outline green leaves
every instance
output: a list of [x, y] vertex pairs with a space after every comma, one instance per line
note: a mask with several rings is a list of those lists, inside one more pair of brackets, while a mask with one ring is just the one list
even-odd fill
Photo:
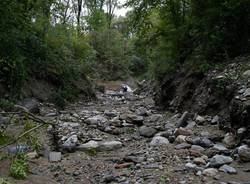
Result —
[[27, 156], [23, 154], [19, 154], [17, 155], [13, 158], [12, 163], [10, 169], [10, 175], [15, 178], [18, 179], [25, 179], [27, 177], [28, 171], [29, 169]]

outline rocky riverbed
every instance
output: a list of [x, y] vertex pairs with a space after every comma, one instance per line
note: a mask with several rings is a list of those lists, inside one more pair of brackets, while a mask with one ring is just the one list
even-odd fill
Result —
[[[70, 105], [63, 111], [57, 111], [53, 106], [46, 104], [39, 104], [39, 116], [47, 121], [59, 123], [56, 127], [48, 126], [38, 134], [43, 143], [43, 150], [37, 153], [29, 149], [26, 151], [29, 158], [30, 173], [27, 179], [13, 182], [19, 183], [50, 184], [54, 183], [67, 184], [90, 183], [95, 184], [99, 183], [128, 184], [132, 183], [141, 184], [148, 183], [152, 184], [159, 183], [195, 184], [202, 183], [216, 183], [223, 184], [250, 183], [250, 149], [247, 144], [240, 143], [239, 137], [243, 136], [246, 130], [242, 127], [236, 132], [225, 132], [219, 129], [220, 116], [211, 117], [187, 112], [175, 114], [158, 110], [151, 97], [136, 95], [132, 93], [120, 93], [112, 91], [107, 93], [97, 95], [98, 101], [85, 103], [81, 102]], [[2, 159], [0, 166], [0, 175], [8, 178], [9, 160]], [[13, 146], [9, 146], [10, 147], [2, 152], [9, 152]]]

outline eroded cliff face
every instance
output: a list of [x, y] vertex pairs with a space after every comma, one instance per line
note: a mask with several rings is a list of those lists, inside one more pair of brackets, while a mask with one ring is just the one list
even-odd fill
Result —
[[165, 80], [162, 83], [155, 97], [156, 103], [168, 110], [179, 112], [188, 111], [192, 113], [207, 115], [217, 115], [221, 117], [220, 126], [226, 128], [236, 128], [245, 127], [249, 129], [250, 123], [250, 57], [244, 57], [240, 58], [237, 58], [220, 70], [211, 70], [205, 74], [192, 71], [186, 72], [182, 71], [174, 75], [166, 76]]

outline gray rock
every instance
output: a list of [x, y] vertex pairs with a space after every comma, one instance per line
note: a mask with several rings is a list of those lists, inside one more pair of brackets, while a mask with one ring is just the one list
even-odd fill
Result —
[[214, 168], [207, 168], [209, 169], [205, 169], [202, 173], [204, 175], [210, 177], [214, 177], [218, 174], [218, 170]]
[[38, 153], [35, 151], [27, 153], [27, 157], [30, 159], [33, 159], [38, 158]]
[[237, 142], [236, 136], [235, 135], [231, 133], [227, 133], [224, 138], [223, 141], [223, 142], [226, 146], [228, 148], [232, 148], [236, 146]]
[[184, 112], [179, 120], [177, 121], [176, 126], [177, 128], [181, 127], [185, 127], [187, 124], [188, 115], [189, 115], [187, 111], [185, 112]]
[[77, 148], [77, 150], [82, 151], [90, 150], [94, 149], [98, 149], [99, 147], [99, 143], [96, 141], [92, 141], [92, 140], [84, 144], [79, 145]]
[[186, 128], [191, 129], [192, 129], [196, 126], [196, 122], [194, 121], [188, 121], [188, 123], [186, 127]]
[[140, 108], [136, 109], [136, 114], [140, 116], [147, 116], [148, 114], [147, 109], [144, 107], [138, 107]]
[[204, 159], [200, 157], [194, 159], [194, 163], [198, 165], [206, 165], [206, 163], [205, 159]]
[[89, 119], [85, 120], [86, 123], [90, 125], [101, 125], [107, 122], [108, 120], [104, 117], [100, 115], [96, 115], [96, 116], [88, 118]]
[[181, 128], [177, 128], [174, 133], [176, 135], [174, 136], [185, 135], [183, 136], [188, 136], [192, 135], [192, 131], [190, 129], [179, 127]]
[[191, 148], [191, 145], [187, 143], [182, 143], [177, 145], [176, 144], [175, 149], [179, 150], [182, 149], [187, 149]]
[[118, 112], [114, 110], [108, 111], [110, 110], [105, 110], [104, 113], [106, 116], [111, 117], [116, 117], [118, 114]]
[[76, 147], [78, 143], [78, 139], [77, 135], [72, 135], [68, 138], [67, 139], [62, 145], [62, 148], [71, 150], [75, 148]]
[[207, 120], [203, 117], [198, 115], [195, 120], [198, 124], [202, 124]]
[[213, 147], [213, 149], [223, 153], [224, 152], [229, 150], [224, 146], [225, 145], [220, 144], [215, 144]]
[[162, 120], [163, 118], [164, 117], [160, 114], [154, 114], [149, 117], [149, 122], [157, 122]]
[[98, 150], [103, 151], [110, 151], [118, 149], [122, 147], [122, 143], [118, 141], [104, 141], [106, 142], [101, 142], [100, 141]]
[[240, 138], [244, 136], [246, 134], [247, 130], [245, 127], [241, 127], [243, 128], [239, 128], [237, 131], [237, 134]]
[[185, 163], [185, 168], [189, 170], [197, 170], [197, 165], [196, 164], [188, 163], [186, 165]]
[[57, 162], [61, 161], [62, 157], [62, 156], [61, 152], [50, 152], [49, 155], [49, 161], [52, 162]]
[[219, 155], [215, 155], [215, 156], [211, 158], [210, 162], [210, 166], [215, 167], [219, 167], [223, 165], [232, 163], [233, 161], [233, 159], [231, 157], [227, 156]]
[[141, 126], [143, 127], [140, 127], [139, 132], [141, 136], [147, 137], [150, 138], [148, 137], [153, 137], [157, 132], [157, 130], [153, 128], [145, 126]]
[[250, 88], [247, 88], [243, 95], [245, 97], [249, 97], [250, 95]]
[[211, 122], [211, 124], [214, 124], [212, 125], [217, 124], [218, 124], [220, 119], [221, 118], [217, 115], [215, 116], [214, 116]]
[[168, 138], [173, 135], [173, 132], [171, 130], [169, 131], [158, 132], [155, 136], [160, 136]]
[[244, 146], [240, 146], [238, 149], [238, 154], [241, 161], [246, 162], [250, 162], [250, 148], [246, 145], [242, 145]]
[[186, 142], [186, 140], [187, 136], [180, 135], [176, 137], [175, 142], [178, 143], [182, 143]]
[[243, 77], [248, 78], [250, 77], [250, 70], [246, 70], [243, 74]]
[[192, 150], [199, 152], [204, 152], [205, 150], [206, 149], [202, 147], [197, 145], [192, 145], [191, 147], [191, 151]]
[[142, 125], [144, 120], [144, 117], [143, 116], [139, 116], [134, 114], [128, 114], [127, 116], [126, 114], [126, 119], [125, 119], [127, 123], [130, 123], [138, 125]]
[[191, 141], [192, 144], [201, 146], [205, 148], [208, 148], [213, 146], [214, 144], [212, 141], [205, 137], [199, 137], [195, 138], [192, 140]]
[[157, 137], [154, 137], [150, 143], [151, 146], [157, 146], [168, 145], [169, 143], [168, 139], [164, 137], [159, 136], [155, 136]]
[[228, 165], [224, 165], [220, 167], [219, 170], [219, 171], [231, 174], [236, 174], [237, 173], [236, 169]]

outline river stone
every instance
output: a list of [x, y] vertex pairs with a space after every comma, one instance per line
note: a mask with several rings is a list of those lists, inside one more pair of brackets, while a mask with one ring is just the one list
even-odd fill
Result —
[[237, 173], [236, 169], [228, 165], [224, 165], [220, 167], [219, 170], [219, 171], [231, 174], [236, 174]]
[[151, 122], [157, 122], [162, 120], [163, 118], [164, 117], [160, 114], [154, 114], [150, 116], [148, 121]]
[[144, 120], [143, 116], [139, 116], [134, 114], [128, 114], [127, 113], [126, 118], [125, 120], [129, 123], [135, 124], [138, 125], [142, 125]]
[[96, 115], [96, 116], [88, 118], [89, 119], [85, 120], [86, 123], [90, 125], [100, 125], [108, 121], [106, 118], [100, 115]]
[[148, 137], [153, 137], [157, 132], [157, 130], [151, 127], [143, 126], [141, 128], [140, 126], [139, 132], [141, 136], [147, 137], [150, 138]]
[[107, 141], [105, 142], [101, 142], [100, 141], [98, 150], [103, 151], [110, 151], [118, 149], [122, 147], [122, 143], [118, 141]]
[[182, 115], [180, 119], [179, 118], [176, 124], [176, 126], [177, 128], [184, 127], [187, 125], [188, 116], [188, 112], [186, 110]]
[[200, 157], [194, 159], [194, 163], [198, 165], [206, 165], [206, 163], [205, 159], [204, 159]]
[[215, 116], [214, 116], [211, 122], [212, 125], [218, 124], [220, 119], [221, 118], [217, 115]]
[[192, 146], [190, 144], [186, 143], [182, 143], [177, 145], [176, 144], [175, 149], [179, 150], [182, 149], [188, 149]]
[[210, 162], [210, 166], [215, 167], [219, 167], [225, 164], [229, 164], [233, 162], [233, 159], [231, 157], [220, 155], [215, 155], [215, 156], [211, 158]]
[[151, 146], [155, 146], [168, 145], [169, 143], [168, 139], [164, 137], [159, 136], [155, 136], [157, 137], [154, 137], [150, 143]]
[[78, 139], [77, 135], [72, 135], [68, 138], [67, 139], [62, 145], [62, 148], [71, 150], [75, 148], [76, 147], [78, 143]]
[[237, 143], [237, 141], [235, 135], [234, 135], [231, 133], [227, 133], [224, 138], [223, 141], [223, 142], [226, 146], [228, 148], [233, 148]]
[[192, 140], [191, 141], [192, 144], [201, 146], [205, 148], [208, 148], [213, 146], [214, 144], [211, 140], [205, 137], [199, 137], [195, 138]]
[[246, 70], [243, 74], [243, 77], [249, 78], [250, 76], [250, 70]]
[[82, 151], [90, 150], [95, 149], [97, 149], [99, 147], [99, 143], [96, 141], [92, 141], [92, 140], [84, 144], [79, 145], [77, 148], [77, 150]]
[[207, 120], [203, 117], [198, 115], [195, 120], [198, 124], [202, 124]]
[[188, 163], [186, 165], [185, 163], [185, 168], [189, 170], [196, 170], [197, 169], [197, 165], [196, 164]]
[[244, 146], [240, 146], [238, 149], [238, 152], [240, 160], [244, 162], [250, 162], [250, 148], [246, 145], [242, 145]]
[[147, 116], [148, 114], [147, 109], [144, 107], [138, 107], [140, 108], [136, 109], [136, 114], [140, 116]]
[[249, 97], [250, 95], [250, 88], [247, 88], [243, 95], [245, 97]]
[[203, 152], [205, 151], [205, 148], [202, 147], [197, 145], [192, 145], [191, 148], [191, 150], [197, 151], [202, 153]]
[[118, 112], [114, 110], [108, 111], [110, 110], [105, 110], [104, 113], [106, 116], [111, 117], [116, 117], [118, 114]]
[[175, 140], [176, 143], [182, 143], [186, 142], [186, 140], [187, 136], [181, 135], [177, 136], [177, 138]]
[[189, 129], [184, 128], [180, 127], [181, 128], [176, 129], [175, 134], [175, 136], [184, 135], [184, 136], [188, 136], [192, 135], [192, 131]]
[[202, 173], [204, 175], [210, 177], [214, 177], [218, 174], [218, 170], [214, 168], [207, 168], [209, 169], [205, 169]]
[[218, 151], [221, 152], [225, 152], [229, 150], [223, 145], [221, 144], [215, 144], [213, 147], [213, 149]]

